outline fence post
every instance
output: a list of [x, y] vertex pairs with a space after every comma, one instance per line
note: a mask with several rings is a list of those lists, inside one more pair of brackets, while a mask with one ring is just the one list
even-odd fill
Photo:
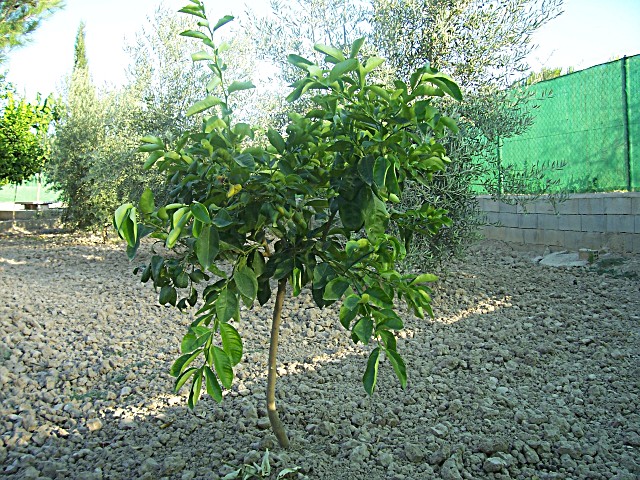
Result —
[[630, 93], [628, 71], [627, 62], [628, 64], [628, 57], [624, 56], [621, 60], [622, 72], [622, 92], [623, 114], [624, 139], [625, 143], [625, 163], [627, 187], [627, 191], [632, 191], [633, 186], [632, 177], [631, 152], [631, 148], [629, 126], [630, 119], [629, 104], [629, 99]]
[[498, 196], [502, 196], [504, 192], [503, 187], [503, 179], [502, 160], [502, 156], [500, 136], [497, 136], [497, 143], [496, 147], [497, 155], [498, 180]]

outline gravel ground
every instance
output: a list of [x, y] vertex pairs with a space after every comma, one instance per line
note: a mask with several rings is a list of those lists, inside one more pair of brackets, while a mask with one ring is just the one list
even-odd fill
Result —
[[368, 352], [354, 347], [332, 309], [318, 310], [305, 293], [286, 304], [279, 356], [279, 408], [293, 445], [287, 452], [279, 449], [269, 429], [264, 400], [270, 308], [247, 311], [238, 327], [245, 340], [245, 359], [237, 369], [238, 378], [221, 406], [204, 396], [194, 414], [186, 408], [184, 395], [173, 395], [168, 370], [191, 317], [157, 305], [152, 288], [133, 277], [122, 246], [57, 235], [4, 235], [0, 239], [0, 477], [67, 479], [216, 479], [246, 463], [258, 461], [268, 447], [275, 472], [284, 467], [299, 466], [298, 478], [323, 479], [624, 479], [640, 479], [640, 271], [638, 258], [603, 257], [595, 267], [553, 268], [534, 263], [535, 252], [517, 251], [502, 243], [479, 243], [464, 262], [454, 262], [434, 293], [435, 320], [419, 320], [404, 314], [407, 331], [397, 344], [408, 364], [409, 386], [402, 391], [388, 363], [382, 363], [376, 395], [368, 399], [360, 382]]

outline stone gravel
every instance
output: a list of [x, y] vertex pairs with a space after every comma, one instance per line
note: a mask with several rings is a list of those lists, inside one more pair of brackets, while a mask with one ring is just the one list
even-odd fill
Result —
[[270, 431], [264, 401], [271, 304], [245, 312], [237, 327], [245, 341], [245, 359], [236, 369], [237, 379], [220, 406], [204, 395], [194, 413], [186, 409], [186, 394], [173, 395], [169, 368], [192, 316], [158, 305], [152, 288], [139, 282], [130, 272], [140, 262], [128, 263], [122, 245], [62, 235], [3, 235], [0, 241], [0, 477], [36, 479], [216, 479], [246, 463], [259, 462], [266, 449], [270, 449], [273, 471], [298, 465], [298, 478], [321, 479], [601, 479], [630, 480], [640, 478], [640, 282], [637, 257], [625, 257], [598, 267], [551, 268], [531, 260], [541, 252], [527, 252], [502, 243], [484, 242], [473, 247], [465, 260], [451, 263], [434, 291], [435, 320], [420, 320], [402, 312], [407, 327], [397, 344], [408, 366], [409, 386], [402, 391], [388, 361], [381, 364], [377, 392], [369, 399], [361, 384], [369, 347], [355, 346], [338, 322], [336, 309], [318, 310], [306, 292], [286, 302], [279, 355], [278, 405], [293, 446], [287, 451], [280, 449]]

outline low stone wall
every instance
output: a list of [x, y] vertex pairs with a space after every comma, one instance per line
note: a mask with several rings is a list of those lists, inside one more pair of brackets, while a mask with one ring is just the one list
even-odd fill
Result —
[[602, 249], [623, 253], [640, 253], [640, 192], [626, 193], [575, 194], [554, 207], [545, 196], [529, 202], [525, 206], [508, 204], [492, 200], [488, 195], [479, 197], [480, 209], [486, 214], [488, 226], [483, 227], [482, 232], [486, 238], [535, 246], [548, 247], [554, 250], [562, 249], [577, 250], [581, 248]]
[[62, 209], [47, 209], [42, 211], [24, 210], [0, 210], [0, 232], [7, 232], [16, 228], [29, 231], [47, 230], [60, 227], [60, 218], [62, 213]]

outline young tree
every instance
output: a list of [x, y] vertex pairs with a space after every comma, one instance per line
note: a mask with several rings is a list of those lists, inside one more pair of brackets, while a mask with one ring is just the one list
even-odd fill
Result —
[[99, 95], [91, 79], [85, 48], [85, 28], [82, 22], [78, 28], [74, 50], [74, 68], [67, 82], [67, 88], [63, 100], [65, 108], [57, 125], [51, 161], [48, 170], [48, 177], [55, 188], [61, 192], [61, 198], [67, 206], [63, 218], [70, 226], [84, 228], [100, 222], [100, 215], [93, 198], [90, 170], [98, 152], [98, 146], [102, 144], [106, 134], [105, 123], [106, 102]]
[[14, 184], [20, 184], [35, 175], [41, 172], [50, 155], [49, 128], [56, 117], [57, 113], [51, 97], [40, 103], [39, 97], [36, 104], [31, 104], [22, 99], [17, 98], [9, 88], [3, 96], [3, 110], [0, 116], [0, 185], [7, 183]]
[[30, 34], [36, 30], [44, 19], [48, 17], [57, 10], [63, 7], [63, 0], [32, 0], [28, 1], [20, 0], [0, 0], [0, 64], [5, 61], [8, 50], [24, 45], [28, 41]]
[[[194, 409], [203, 388], [217, 401], [222, 401], [222, 388], [232, 387], [233, 367], [243, 359], [242, 340], [233, 322], [240, 322], [240, 303], [251, 309], [257, 299], [262, 306], [272, 297], [272, 286], [276, 288], [269, 352], [266, 410], [281, 447], [290, 443], [275, 408], [276, 362], [281, 314], [289, 284], [294, 296], [307, 286], [321, 309], [344, 298], [338, 318], [355, 343], [373, 344], [362, 380], [367, 393], [374, 393], [380, 359], [387, 358], [404, 388], [407, 381], [407, 369], [396, 347], [396, 334], [404, 325], [395, 311], [397, 302], [404, 301], [420, 317], [431, 313], [428, 283], [437, 279], [433, 274], [402, 274], [396, 270], [415, 231], [436, 230], [448, 221], [443, 210], [427, 203], [418, 209], [399, 211], [392, 207], [402, 199], [405, 184], [415, 182], [428, 186], [434, 173], [444, 169], [449, 160], [437, 139], [448, 129], [456, 130], [455, 123], [432, 106], [432, 97], [448, 95], [460, 101], [460, 88], [447, 76], [425, 67], [414, 72], [406, 82], [398, 80], [391, 87], [372, 82], [373, 73], [385, 60], [358, 55], [365, 39], [357, 39], [346, 52], [317, 43], [314, 48], [322, 55], [326, 69], [294, 53], [287, 58], [302, 74], [287, 99], [294, 102], [309, 91], [312, 105], [305, 115], [291, 113], [283, 133], [268, 129], [265, 142], [248, 142], [256, 133], [248, 124], [236, 121], [229, 105], [236, 93], [253, 88], [251, 81], [227, 81], [223, 47], [214, 40], [214, 33], [233, 19], [227, 15], [214, 24], [208, 22], [202, 2], [194, 0], [180, 11], [198, 17], [200, 29], [190, 29], [181, 34], [201, 40], [204, 49], [192, 55], [195, 61], [204, 61], [213, 73], [206, 97], [188, 109], [187, 116], [209, 111], [199, 131], [183, 133], [176, 142], [146, 135], [139, 151], [151, 153], [144, 166], [164, 171], [171, 189], [169, 200], [157, 204], [151, 191], [146, 189], [136, 207], [131, 203], [120, 206], [114, 214], [114, 227], [127, 243], [127, 254], [133, 259], [143, 237], [149, 235], [159, 243], [149, 264], [137, 268], [143, 282], [151, 281], [159, 290], [159, 301], [182, 309], [202, 303], [181, 344], [182, 354], [171, 367], [177, 391], [190, 381], [188, 404]], [[397, 225], [397, 236], [388, 231], [391, 220]]]

